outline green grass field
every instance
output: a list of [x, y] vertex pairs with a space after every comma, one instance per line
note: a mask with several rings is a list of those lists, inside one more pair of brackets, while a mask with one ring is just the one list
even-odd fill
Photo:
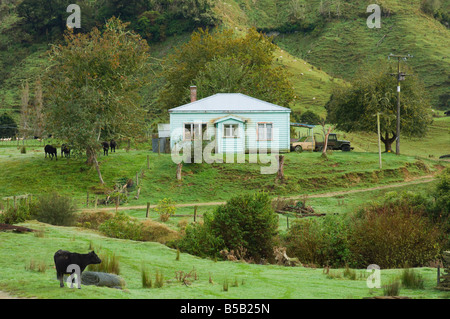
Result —
[[[382, 289], [369, 289], [366, 284], [368, 273], [364, 269], [356, 270], [356, 281], [342, 277], [343, 269], [335, 269], [331, 271], [336, 277], [330, 278], [320, 269], [249, 264], [239, 262], [217, 261], [202, 259], [181, 253], [180, 260], [176, 261], [176, 251], [158, 243], [129, 241], [107, 238], [86, 229], [50, 226], [36, 222], [28, 222], [24, 226], [45, 231], [43, 237], [32, 234], [0, 233], [0, 269], [2, 270], [0, 278], [0, 289], [19, 296], [56, 299], [76, 299], [80, 298], [101, 299], [137, 299], [141, 298], [154, 299], [214, 299], [218, 298], [249, 299], [351, 299], [383, 295]], [[81, 290], [77, 289], [60, 288], [53, 265], [53, 253], [62, 248], [87, 254], [91, 243], [98, 253], [106, 252], [114, 253], [119, 257], [120, 275], [127, 283], [124, 290], [91, 286], [83, 286]], [[400, 295], [416, 298], [448, 298], [450, 294], [434, 289], [436, 280], [436, 268], [421, 268], [416, 270], [424, 277], [425, 288], [420, 290], [402, 289]], [[154, 281], [157, 270], [164, 275], [164, 284], [162, 288], [142, 289], [141, 276], [141, 268], [143, 263]], [[175, 271], [189, 272], [194, 269], [199, 278], [187, 286], [176, 280]], [[381, 280], [382, 286], [401, 274], [401, 270], [381, 270]], [[33, 258], [35, 263], [45, 265], [45, 272], [28, 269]], [[228, 292], [223, 290], [223, 283], [227, 280], [229, 284]]]

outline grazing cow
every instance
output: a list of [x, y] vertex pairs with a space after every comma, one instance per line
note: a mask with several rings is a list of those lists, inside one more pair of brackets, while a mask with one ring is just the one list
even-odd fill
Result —
[[57, 161], [57, 149], [54, 147], [50, 145], [46, 145], [44, 149], [45, 153], [45, 157], [46, 159], [48, 153], [52, 161], [54, 155]]
[[117, 144], [115, 140], [111, 140], [110, 142], [110, 146], [111, 152], [115, 151]]
[[70, 157], [70, 148], [68, 144], [62, 144], [61, 149], [61, 157]]
[[[54, 260], [57, 274], [57, 278], [60, 282], [60, 287], [64, 287], [63, 278], [65, 274], [70, 274], [67, 269], [69, 265], [77, 265], [80, 269], [80, 273], [77, 275], [81, 276], [81, 274], [89, 264], [97, 264], [101, 263], [101, 259], [96, 255], [94, 250], [87, 254], [72, 253], [72, 252], [62, 250], [58, 250], [54, 256]], [[76, 279], [81, 280], [81, 277]]]
[[109, 143], [105, 141], [101, 143], [104, 151], [104, 155], [108, 156], [109, 144]]

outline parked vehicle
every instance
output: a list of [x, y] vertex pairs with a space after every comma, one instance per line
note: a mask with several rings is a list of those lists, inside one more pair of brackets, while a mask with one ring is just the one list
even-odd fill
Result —
[[[324, 136], [318, 133], [313, 136], [305, 136], [298, 139], [291, 139], [291, 144], [290, 148], [291, 150], [299, 153], [305, 151], [314, 151], [318, 152], [323, 150], [324, 144]], [[336, 134], [333, 133], [328, 136], [327, 150], [341, 150], [345, 152], [355, 149], [350, 145], [350, 141], [342, 140], [338, 140]]]
[[312, 136], [308, 136], [306, 137], [302, 137], [298, 139], [291, 139], [291, 151], [294, 151], [300, 153], [304, 151], [311, 151], [315, 150], [315, 140]]
[[[331, 133], [328, 138], [327, 149], [330, 150], [335, 150], [350, 151], [354, 149], [351, 145], [350, 141], [343, 140], [339, 140], [337, 139], [337, 135], [333, 133]], [[322, 151], [325, 143], [324, 142], [324, 137], [322, 136], [320, 140], [316, 137], [315, 146], [315, 151]], [[315, 134], [319, 136], [321, 135], [319, 134]]]

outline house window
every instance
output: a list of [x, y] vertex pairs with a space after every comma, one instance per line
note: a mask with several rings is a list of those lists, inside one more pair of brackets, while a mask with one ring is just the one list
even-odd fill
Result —
[[185, 123], [184, 126], [184, 140], [188, 140], [201, 139], [206, 138], [205, 133], [207, 129], [207, 124], [195, 123]]
[[260, 141], [271, 141], [273, 138], [273, 124], [271, 123], [258, 123], [258, 130], [257, 134], [259, 142]]
[[239, 125], [237, 124], [224, 124], [224, 130], [223, 128], [224, 133], [223, 137], [228, 138], [233, 138], [238, 137], [239, 127]]

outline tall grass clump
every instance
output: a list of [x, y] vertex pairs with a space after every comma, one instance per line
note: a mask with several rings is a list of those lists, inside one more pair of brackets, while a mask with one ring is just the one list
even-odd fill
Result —
[[414, 271], [416, 270], [407, 268], [408, 269], [404, 269], [400, 277], [402, 287], [410, 289], [424, 289], [424, 281], [422, 277], [419, 273], [418, 273]]
[[394, 280], [385, 285], [383, 285], [383, 295], [386, 296], [399, 296], [401, 285], [399, 281], [398, 280]]
[[143, 265], [141, 269], [141, 275], [142, 287], [145, 288], [152, 288], [152, 280], [150, 275], [148, 271], [144, 265]]
[[117, 257], [115, 253], [101, 253], [99, 256], [102, 262], [99, 264], [92, 264], [88, 266], [89, 271], [102, 272], [109, 273], [119, 275], [120, 273], [120, 266], [119, 257]]

